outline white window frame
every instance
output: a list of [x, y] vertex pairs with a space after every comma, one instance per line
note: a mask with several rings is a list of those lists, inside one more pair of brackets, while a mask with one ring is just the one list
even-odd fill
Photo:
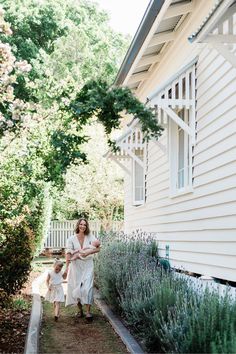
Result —
[[[144, 204], [145, 203], [146, 195], [145, 181], [146, 177], [146, 157], [145, 159], [146, 154], [145, 153], [146, 149], [144, 148], [145, 149], [137, 150], [134, 152], [143, 163], [141, 165], [137, 160], [133, 159], [132, 160], [132, 204], [135, 206], [140, 206]], [[136, 181], [137, 175], [136, 177], [137, 167], [142, 169], [143, 174], [142, 179], [142, 184], [141, 186], [137, 186], [141, 189], [142, 189], [142, 198], [138, 199], [138, 197], [136, 200], [136, 187], [137, 189]], [[141, 158], [139, 153], [138, 155], [137, 152], [142, 152], [142, 156]]]
[[[190, 63], [181, 69], [160, 88], [149, 97], [148, 102], [148, 106], [154, 109], [159, 123], [164, 127], [168, 129], [168, 139], [169, 163], [170, 179], [169, 188], [169, 196], [172, 198], [184, 193], [188, 193], [193, 191], [192, 174], [192, 152], [195, 141], [195, 102], [196, 98], [195, 94], [196, 86], [195, 80], [196, 64], [198, 58], [194, 58]], [[178, 126], [182, 129], [186, 140], [189, 144], [185, 144], [185, 167], [187, 163], [187, 155], [189, 156], [188, 160], [189, 164], [188, 169], [184, 171], [185, 179], [188, 174], [189, 178], [189, 183], [185, 184], [183, 188], [178, 188], [178, 157], [177, 153], [178, 143]], [[189, 120], [188, 122], [184, 120], [177, 114], [183, 110], [188, 111]]]
[[[186, 131], [185, 131], [178, 125], [173, 121], [169, 119], [169, 150], [170, 172], [170, 197], [174, 197], [183, 194], [188, 193], [193, 191], [192, 174], [192, 143], [190, 138]], [[184, 134], [184, 148], [183, 185], [180, 186], [180, 180], [179, 173], [180, 175], [179, 164], [179, 135], [180, 129]], [[184, 120], [187, 125], [187, 116], [191, 122], [193, 111], [184, 107], [182, 111], [184, 114]]]

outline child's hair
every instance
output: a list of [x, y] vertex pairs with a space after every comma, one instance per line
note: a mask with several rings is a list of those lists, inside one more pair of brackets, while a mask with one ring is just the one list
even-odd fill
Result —
[[63, 261], [62, 261], [58, 258], [56, 258], [53, 265], [54, 267], [58, 265], [59, 266], [62, 268], [64, 264], [63, 265]]

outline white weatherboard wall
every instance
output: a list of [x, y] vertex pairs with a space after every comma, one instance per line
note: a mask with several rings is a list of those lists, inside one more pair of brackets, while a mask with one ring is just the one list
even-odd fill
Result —
[[[205, 45], [185, 43], [195, 24], [184, 29], [185, 35], [168, 52], [169, 58], [175, 57], [175, 63], [160, 65], [159, 69], [164, 80], [158, 83], [157, 87], [175, 73], [175, 66], [181, 66], [174, 54], [179, 50], [186, 52], [186, 57], [180, 59], [186, 63], [191, 50], [199, 55], [197, 66], [197, 112], [196, 116], [197, 128], [197, 137], [193, 152], [193, 192], [173, 198], [169, 198], [169, 165], [168, 156], [155, 143], [151, 142], [148, 147], [147, 194], [146, 204], [136, 207], [132, 205], [132, 187], [130, 178], [126, 175], [125, 182], [125, 231], [129, 232], [138, 229], [149, 232], [155, 232], [161, 249], [161, 255], [165, 256], [165, 246], [169, 244], [169, 256], [171, 265], [197, 273], [206, 274], [236, 282], [236, 70], [220, 55], [214, 50]], [[152, 86], [148, 82], [142, 89], [142, 97], [146, 96], [156, 88], [152, 78]], [[160, 140], [167, 147], [167, 133], [166, 130]], [[155, 76], [158, 77], [158, 69]]]

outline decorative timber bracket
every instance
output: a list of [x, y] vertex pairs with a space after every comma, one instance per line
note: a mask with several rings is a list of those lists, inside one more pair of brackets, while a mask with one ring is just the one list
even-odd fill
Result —
[[[143, 152], [145, 148], [145, 143], [142, 131], [141, 130], [138, 119], [135, 119], [127, 130], [121, 137], [116, 140], [116, 145], [119, 149], [117, 151], [113, 151], [109, 150], [105, 156], [115, 161], [126, 173], [131, 174], [131, 172], [125, 165], [125, 161], [130, 158], [137, 162], [144, 169], [144, 162], [140, 155], [143, 155]], [[136, 151], [141, 151], [142, 154], [137, 154]]]
[[207, 43], [213, 48], [229, 62], [232, 66], [236, 68], [236, 57], [235, 53], [236, 45], [235, 19], [236, 13], [236, 4], [234, 0], [224, 0], [217, 3], [209, 16], [197, 31], [189, 37], [189, 41], [192, 42], [196, 41], [200, 43]]
[[[168, 119], [171, 119], [189, 135], [191, 139], [191, 143], [194, 144], [195, 140], [195, 98], [196, 82], [195, 74], [197, 57], [190, 63], [184, 67], [171, 78], [160, 88], [148, 98], [148, 106], [153, 109], [158, 121], [163, 127], [167, 127], [168, 123]], [[182, 119], [184, 115], [186, 119]], [[183, 110], [186, 113], [183, 115]], [[163, 149], [164, 147], [159, 147]]]

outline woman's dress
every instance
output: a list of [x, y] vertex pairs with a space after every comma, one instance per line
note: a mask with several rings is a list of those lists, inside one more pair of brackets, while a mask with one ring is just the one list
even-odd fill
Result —
[[[82, 305], [87, 304], [93, 304], [93, 290], [94, 272], [93, 255], [89, 255], [83, 259], [77, 259], [70, 262], [68, 276], [67, 291], [66, 302], [66, 306], [77, 304], [79, 300]], [[66, 253], [70, 253], [73, 254], [74, 252], [90, 246], [93, 241], [97, 239], [91, 234], [85, 236], [83, 246], [82, 248], [78, 239], [76, 235], [69, 237], [67, 241], [67, 246]]]

